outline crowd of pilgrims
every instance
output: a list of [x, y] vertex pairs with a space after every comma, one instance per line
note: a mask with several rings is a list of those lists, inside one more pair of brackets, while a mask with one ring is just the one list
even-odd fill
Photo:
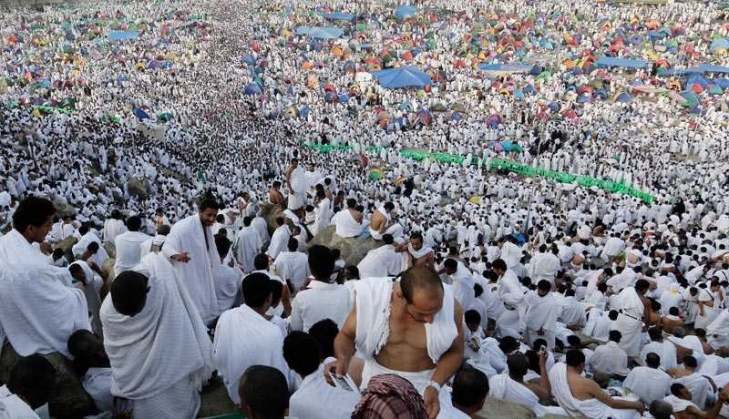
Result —
[[[34, 113], [26, 106], [0, 106], [0, 390], [0, 418], [74, 417], [196, 418], [206, 400], [200, 391], [222, 383], [233, 407], [251, 418], [449, 418], [480, 417], [484, 403], [496, 399], [523, 406], [537, 416], [729, 418], [729, 313], [726, 298], [729, 287], [729, 156], [725, 114], [718, 107], [690, 118], [671, 100], [585, 103], [578, 120], [543, 121], [537, 117], [538, 101], [563, 97], [563, 68], [533, 96], [521, 101], [486, 88], [476, 70], [456, 68], [446, 31], [435, 31], [432, 61], [446, 76], [426, 94], [358, 83], [363, 95], [347, 104], [328, 104], [320, 93], [305, 86], [311, 72], [301, 66], [301, 53], [317, 65], [317, 76], [337, 86], [353, 86], [354, 75], [342, 71], [327, 49], [295, 48], [279, 41], [281, 31], [317, 19], [292, 2], [197, 1], [112, 3], [13, 11], [2, 14], [4, 76], [17, 64], [43, 71], [53, 82], [83, 76], [84, 81], [44, 92], [44, 99], [76, 98], [74, 112]], [[565, 1], [495, 3], [438, 1], [437, 6], [455, 11], [448, 26], [460, 32], [476, 11], [595, 14], [627, 22], [634, 18], [680, 21], [688, 33], [712, 34], [722, 13], [715, 7], [678, 2], [650, 8]], [[144, 18], [148, 27], [137, 41], [125, 41], [102, 53], [76, 30], [47, 29], [47, 41], [34, 43], [20, 32], [32, 23], [81, 22], [103, 16]], [[547, 169], [623, 182], [654, 196], [650, 203], [628, 195], [492, 170], [495, 157]], [[432, 124], [415, 129], [382, 129], [373, 104], [395, 113], [405, 101], [415, 110], [439, 103], [461, 102], [469, 110], [458, 122], [434, 113]], [[349, 10], [380, 22], [368, 40], [380, 46], [402, 29], [386, 5], [339, 2], [326, 5], [334, 10]], [[437, 277], [438, 314], [412, 316], [418, 331], [398, 329], [372, 307], [384, 303], [386, 316], [417, 304]], [[392, 361], [392, 338], [427, 353], [428, 371], [413, 370]], [[426, 150], [467, 156], [463, 164], [403, 157], [404, 150]], [[171, 54], [174, 71], [138, 71], [137, 62]], [[27, 83], [1, 84], [1, 99], [32, 98]], [[61, 59], [67, 42], [92, 50], [88, 58]], [[523, 153], [504, 155], [489, 144], [507, 140], [523, 146]], [[132, 108], [173, 114], [170, 121], [135, 118]], [[263, 95], [245, 98], [242, 92], [254, 77], [262, 77]], [[250, 73], [242, 53], [267, 63], [263, 73]], [[371, 250], [353, 261], [350, 243], [368, 241]], [[203, 13], [205, 18], [192, 26], [176, 12]], [[581, 30], [598, 33], [598, 19], [583, 18]], [[303, 143], [352, 147], [324, 153]], [[68, 392], [89, 398], [85, 406], [68, 404]], [[367, 293], [385, 280], [384, 297]], [[615, 73], [616, 80], [656, 75]], [[697, 43], [698, 59], [707, 57], [709, 46]], [[484, 116], [501, 115], [496, 125], [484, 125]], [[280, 13], [291, 7], [299, 21]], [[534, 81], [531, 75], [513, 75], [522, 82]], [[356, 354], [343, 350], [350, 339]]]

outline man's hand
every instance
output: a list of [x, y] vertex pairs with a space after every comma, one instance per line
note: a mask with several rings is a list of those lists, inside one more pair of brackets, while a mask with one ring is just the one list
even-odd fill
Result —
[[540, 336], [544, 336], [545, 334], [544, 330], [542, 329], [544, 328], [540, 328], [537, 332], [538, 335]]
[[350, 360], [337, 360], [326, 365], [324, 370], [325, 380], [332, 386], [336, 386], [332, 380], [330, 375], [332, 374], [338, 377], [342, 377], [348, 374]]
[[435, 388], [429, 386], [425, 389], [424, 394], [424, 402], [427, 414], [429, 419], [436, 419], [440, 410], [439, 398], [439, 394]]
[[644, 404], [640, 401], [634, 401], [635, 405], [634, 409], [638, 411], [640, 413], [641, 417], [643, 413], [645, 408]]
[[171, 259], [172, 259], [178, 262], [186, 263], [190, 261], [191, 260], [188, 253], [186, 252], [178, 254], [172, 256]]

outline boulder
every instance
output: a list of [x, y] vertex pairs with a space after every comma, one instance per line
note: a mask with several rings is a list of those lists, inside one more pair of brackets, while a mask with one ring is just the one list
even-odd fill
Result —
[[478, 417], [485, 419], [500, 419], [504, 418], [515, 419], [526, 419], [535, 417], [533, 411], [523, 406], [490, 397], [488, 397], [482, 409], [478, 414]]
[[[81, 381], [74, 371], [72, 362], [59, 353], [43, 355], [56, 369], [56, 384], [49, 401], [49, 410], [52, 417], [61, 419], [82, 417], [96, 413], [96, 408], [94, 402], [88, 394], [84, 391]], [[7, 342], [3, 347], [0, 359], [0, 381], [7, 382], [12, 369], [21, 357]]]
[[139, 178], [135, 177], [128, 181], [126, 185], [127, 193], [135, 197], [140, 200], [146, 200], [151, 192], [151, 187], [148, 180], [143, 178]]
[[59, 200], [54, 200], [53, 204], [56, 210], [56, 216], [60, 219], [67, 216], [72, 216], [76, 214], [76, 209], [70, 205], [66, 202]]
[[258, 205], [260, 206], [261, 214], [267, 223], [269, 235], [272, 235], [278, 226], [275, 221], [279, 216], [283, 217], [286, 208], [284, 206], [267, 203], [262, 203]]
[[307, 244], [307, 249], [314, 245], [323, 245], [330, 248], [336, 248], [340, 250], [343, 258], [345, 259], [347, 265], [357, 265], [366, 255], [369, 251], [380, 247], [384, 243], [376, 241], [370, 237], [342, 238], [335, 235], [335, 226], [331, 225], [320, 232]]

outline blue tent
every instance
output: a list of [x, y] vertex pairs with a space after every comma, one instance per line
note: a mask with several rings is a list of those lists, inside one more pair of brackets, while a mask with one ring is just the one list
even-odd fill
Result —
[[633, 99], [631, 95], [625, 92], [623, 92], [615, 98], [615, 102], [622, 103], [626, 103], [632, 101], [632, 99]]
[[256, 59], [251, 55], [247, 55], [249, 54], [242, 56], [242, 61], [248, 65], [253, 65], [256, 63]]
[[729, 40], [725, 38], [718, 38], [713, 41], [710, 46], [710, 51], [713, 52], [723, 49], [729, 49]]
[[723, 73], [729, 74], [729, 67], [725, 67], [716, 65], [704, 64], [700, 64], [702, 65], [699, 65], [698, 69], [704, 72]]
[[137, 39], [139, 36], [139, 32], [133, 31], [110, 31], [107, 37], [110, 41], [114, 41], [128, 40]]
[[299, 109], [299, 116], [302, 118], [307, 118], [311, 110], [308, 106], [303, 106], [303, 107]]
[[261, 85], [258, 83], [253, 82], [245, 86], [244, 91], [245, 95], [249, 96], [253, 96], [262, 94], [263, 93]]
[[386, 88], [391, 89], [415, 87], [416, 88], [422, 88], [428, 85], [432, 85], [433, 82], [429, 75], [414, 67], [402, 67], [400, 68], [384, 70], [372, 72], [373, 77], [377, 78], [381, 85]]
[[415, 7], [407, 5], [402, 5], [396, 9], [394, 13], [396, 17], [400, 19], [404, 19], [409, 17], [413, 17], [417, 16], [417, 10]]
[[630, 59], [622, 58], [616, 58], [603, 56], [599, 58], [596, 64], [598, 68], [615, 67], [625, 68], [632, 69], [643, 69], [651, 67], [647, 62], [639, 60]]
[[688, 86], [695, 84], [701, 85], [700, 86], [704, 89], [706, 89], [711, 83], [705, 78], [702, 75], [698, 74], [694, 74], [690, 76], [689, 77], [686, 84]]
[[328, 14], [324, 14], [324, 18], [331, 20], [337, 20], [350, 21], [354, 20], [355, 16], [354, 14], [341, 12], [335, 12]]
[[524, 74], [533, 72], [536, 67], [537, 70], [537, 74], [539, 74], [539, 70], [538, 66], [527, 64], [514, 63], [498, 64], [486, 64], [484, 63], [479, 65], [479, 69], [485, 71], [492, 71], [514, 73], [522, 73]]
[[150, 117], [148, 113], [141, 109], [138, 108], [133, 110], [133, 113], [138, 119], [140, 121], [147, 119], [150, 119]]
[[298, 35], [306, 35], [312, 38], [317, 39], [331, 39], [340, 38], [344, 34], [344, 30], [334, 27], [315, 27], [301, 26], [296, 29], [295, 33]]

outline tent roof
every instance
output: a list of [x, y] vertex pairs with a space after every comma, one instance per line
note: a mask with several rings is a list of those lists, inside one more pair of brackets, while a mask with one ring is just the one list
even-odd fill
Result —
[[729, 67], [707, 64], [702, 64], [697, 68], [700, 70], [704, 72], [726, 73], [729, 74]]
[[415, 67], [406, 66], [401, 68], [376, 71], [371, 73], [380, 83], [383, 87], [391, 89], [413, 87], [422, 87], [433, 84], [433, 82], [430, 76]]
[[596, 63], [599, 68], [610, 67], [616, 67], [636, 69], [649, 68], [650, 66], [647, 62], [638, 60], [623, 58], [604, 57], [600, 57]]
[[478, 65], [480, 70], [489, 71], [494, 71], [516, 73], [530, 73], [535, 66], [527, 64], [514, 63], [498, 64], [484, 64], [486, 63]]
[[332, 12], [334, 13], [324, 14], [324, 18], [331, 20], [339, 20], [350, 21], [354, 20], [355, 16], [354, 14], [342, 12]]
[[408, 5], [402, 5], [397, 8], [394, 13], [396, 17], [401, 18], [405, 18], [418, 15], [417, 14], [417, 10], [415, 7]]
[[297, 28], [295, 33], [298, 35], [306, 35], [312, 38], [319, 39], [333, 39], [341, 37], [344, 33], [344, 30], [334, 27], [316, 27], [302, 26]]

